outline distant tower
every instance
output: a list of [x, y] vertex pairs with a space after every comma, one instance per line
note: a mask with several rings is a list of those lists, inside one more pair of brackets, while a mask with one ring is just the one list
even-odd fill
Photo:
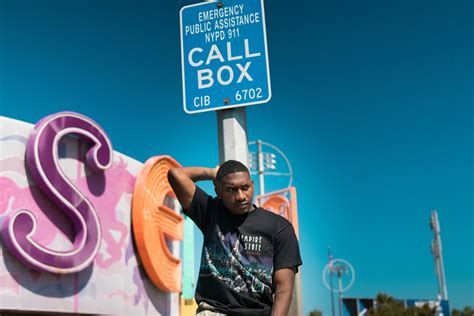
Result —
[[430, 225], [432, 230], [433, 230], [434, 236], [431, 247], [432, 253], [434, 257], [435, 261], [435, 269], [438, 281], [439, 295], [443, 300], [448, 300], [447, 288], [446, 283], [442, 251], [441, 239], [440, 234], [440, 226], [436, 210], [432, 210], [431, 215]]

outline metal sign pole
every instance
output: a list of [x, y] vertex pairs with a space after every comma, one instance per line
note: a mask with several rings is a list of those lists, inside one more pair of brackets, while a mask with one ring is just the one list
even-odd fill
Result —
[[249, 163], [248, 156], [247, 133], [246, 112], [245, 107], [241, 107], [237, 108], [227, 109], [217, 111], [218, 144], [219, 158], [219, 165], [230, 159], [236, 160], [241, 162], [248, 167]]

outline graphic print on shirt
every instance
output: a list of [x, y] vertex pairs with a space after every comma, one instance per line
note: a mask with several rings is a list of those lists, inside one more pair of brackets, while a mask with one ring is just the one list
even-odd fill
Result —
[[216, 225], [211, 235], [209, 242], [203, 249], [203, 255], [201, 259], [201, 275], [211, 275], [220, 280], [237, 292], [242, 293], [246, 293], [250, 292], [261, 293], [265, 291], [271, 291], [273, 267], [273, 250], [262, 236], [258, 236], [234, 233], [229, 232], [224, 235]]

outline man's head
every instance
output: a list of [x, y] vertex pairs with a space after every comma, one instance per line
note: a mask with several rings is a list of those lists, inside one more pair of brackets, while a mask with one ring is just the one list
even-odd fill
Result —
[[217, 195], [223, 202], [225, 206], [232, 214], [239, 215], [245, 214], [253, 209], [253, 203], [252, 205], [254, 191], [253, 182], [250, 177], [249, 171], [246, 166], [239, 162], [234, 160], [228, 160], [219, 167], [216, 177], [215, 186], [215, 190]]

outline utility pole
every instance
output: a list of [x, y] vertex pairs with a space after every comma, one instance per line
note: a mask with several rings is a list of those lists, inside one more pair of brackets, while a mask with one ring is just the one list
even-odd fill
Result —
[[[332, 255], [331, 260], [325, 267], [323, 271], [323, 281], [326, 287], [332, 292], [337, 292], [339, 297], [338, 303], [339, 311], [339, 316], [343, 316], [343, 293], [351, 288], [355, 280], [355, 271], [352, 265], [348, 261], [341, 259], [336, 259], [332, 260]], [[335, 273], [338, 279], [338, 289], [333, 288], [332, 281], [332, 274]], [[344, 288], [342, 279], [345, 275], [349, 276], [350, 280]], [[334, 306], [332, 297], [331, 295], [332, 310], [334, 315]], [[328, 283], [327, 276], [328, 275], [330, 279]]]
[[[333, 286], [333, 268], [332, 263], [333, 259], [330, 247], [328, 247], [329, 264], [330, 282], [330, 287], [332, 290]], [[335, 316], [334, 296], [334, 292], [331, 290], [330, 291], [331, 295], [331, 308], [332, 316]]]
[[448, 300], [448, 296], [445, 276], [444, 269], [441, 240], [440, 231], [440, 226], [438, 218], [437, 210], [432, 210], [431, 215], [430, 225], [432, 230], [433, 230], [434, 236], [431, 247], [432, 253], [435, 260], [435, 271], [437, 276], [438, 282], [438, 293], [442, 300]]
[[334, 267], [335, 272], [338, 278], [338, 285], [339, 305], [339, 316], [343, 316], [343, 308], [342, 304], [343, 294], [342, 279], [342, 275], [347, 273], [347, 266], [343, 265], [338, 265]]
[[239, 161], [248, 167], [249, 164], [248, 157], [247, 130], [246, 111], [245, 107], [239, 107], [237, 108], [225, 109], [217, 111], [218, 142], [219, 164], [231, 159]]
[[257, 140], [257, 151], [258, 167], [259, 181], [260, 195], [264, 195], [265, 194], [264, 181], [264, 161], [262, 149], [262, 144], [261, 140]]
[[[265, 175], [272, 176], [282, 176], [289, 177], [289, 182], [287, 188], [290, 188], [292, 183], [293, 175], [292, 167], [289, 160], [283, 152], [277, 147], [269, 143], [265, 142], [261, 140], [252, 141], [247, 144], [250, 146], [257, 145], [257, 152], [249, 152], [249, 168], [251, 175], [258, 174], [259, 180], [259, 195], [265, 195]], [[271, 152], [264, 152], [264, 146], [272, 151], [276, 152], [285, 162], [286, 168], [289, 170], [286, 172], [282, 172], [276, 171], [277, 168], [276, 163], [277, 165], [276, 155]]]

